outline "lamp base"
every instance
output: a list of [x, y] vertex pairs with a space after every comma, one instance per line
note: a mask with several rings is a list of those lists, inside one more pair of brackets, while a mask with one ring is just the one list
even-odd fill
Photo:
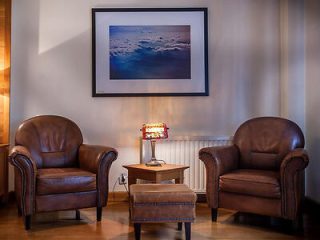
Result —
[[162, 166], [162, 165], [159, 161], [155, 160], [151, 160], [148, 162], [144, 164], [147, 166]]

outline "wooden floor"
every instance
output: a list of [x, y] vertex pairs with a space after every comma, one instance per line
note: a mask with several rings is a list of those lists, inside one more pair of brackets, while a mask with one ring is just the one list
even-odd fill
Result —
[[[128, 210], [128, 206], [126, 202], [111, 202], [106, 209], [104, 209], [102, 221], [96, 223], [95, 212], [93, 208], [81, 210], [81, 221], [75, 220], [75, 211], [68, 211], [62, 212], [37, 214], [33, 219], [30, 231], [25, 231], [21, 217], [18, 217], [14, 203], [0, 208], [0, 240], [31, 239], [47, 240], [52, 239], [62, 240], [71, 239], [77, 240], [92, 239], [96, 240], [101, 239], [119, 240], [134, 239], [133, 228], [129, 221]], [[311, 212], [304, 215], [304, 231], [301, 233], [293, 233], [278, 222], [267, 217], [264, 217], [252, 215], [238, 214], [228, 210], [219, 209], [218, 222], [212, 223], [210, 219], [210, 211], [205, 203], [197, 204], [197, 215], [195, 223], [192, 224], [192, 240], [212, 239], [227, 240], [227, 239], [248, 240], [264, 239], [273, 240], [314, 239], [320, 239], [320, 225], [319, 216]], [[184, 239], [184, 231], [178, 232], [176, 224], [144, 224], [142, 227], [142, 240], [148, 239], [149, 240], [157, 239], [166, 240], [171, 239], [175, 240]]]

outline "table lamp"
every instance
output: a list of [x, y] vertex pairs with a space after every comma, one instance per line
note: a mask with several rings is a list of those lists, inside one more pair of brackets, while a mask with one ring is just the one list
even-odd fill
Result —
[[157, 160], [155, 156], [155, 148], [156, 140], [159, 139], [164, 139], [168, 138], [168, 129], [165, 123], [146, 123], [148, 124], [143, 124], [141, 131], [142, 131], [142, 138], [145, 140], [150, 140], [152, 153], [151, 160], [149, 160], [146, 164], [146, 166], [161, 166], [161, 162], [165, 162], [162, 160]]

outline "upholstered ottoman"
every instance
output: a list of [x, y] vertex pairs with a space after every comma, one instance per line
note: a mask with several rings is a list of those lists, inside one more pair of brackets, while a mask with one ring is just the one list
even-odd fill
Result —
[[191, 224], [195, 218], [195, 212], [196, 194], [184, 184], [134, 184], [130, 186], [130, 216], [131, 220], [134, 224], [135, 236], [136, 240], [140, 240], [141, 223], [175, 222], [178, 222], [178, 230], [182, 230], [182, 224], [184, 221], [186, 240], [189, 240], [191, 236]]

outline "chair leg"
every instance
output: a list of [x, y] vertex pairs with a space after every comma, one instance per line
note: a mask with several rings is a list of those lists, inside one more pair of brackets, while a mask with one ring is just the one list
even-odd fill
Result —
[[301, 214], [296, 218], [298, 219], [292, 220], [292, 230], [295, 232], [303, 232], [303, 215]]
[[182, 229], [182, 222], [178, 222], [178, 230], [181, 231]]
[[218, 209], [216, 208], [212, 208], [211, 210], [211, 214], [212, 222], [216, 222], [217, 220]]
[[185, 238], [186, 240], [190, 240], [191, 238], [191, 222], [186, 222], [184, 223], [185, 227]]
[[97, 221], [101, 221], [102, 215], [102, 207], [97, 207]]
[[31, 227], [31, 215], [26, 215], [25, 217], [24, 215], [24, 220], [25, 230], [29, 230]]
[[140, 240], [141, 232], [141, 223], [134, 223], [134, 230], [135, 236], [135, 240]]
[[81, 220], [80, 213], [80, 212], [77, 208], [76, 210], [76, 220]]

